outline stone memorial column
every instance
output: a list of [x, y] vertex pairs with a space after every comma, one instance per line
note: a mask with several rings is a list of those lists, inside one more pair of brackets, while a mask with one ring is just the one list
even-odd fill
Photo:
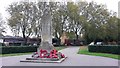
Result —
[[49, 9], [45, 9], [44, 12], [44, 14], [41, 19], [42, 28], [41, 35], [41, 45], [40, 45], [38, 50], [43, 49], [48, 51], [49, 52], [54, 49], [54, 46], [52, 44], [52, 19]]

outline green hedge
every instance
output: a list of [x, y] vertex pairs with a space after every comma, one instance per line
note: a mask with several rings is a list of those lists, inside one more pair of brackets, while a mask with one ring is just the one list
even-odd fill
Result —
[[88, 46], [89, 53], [90, 52], [94, 52], [103, 53], [107, 53], [116, 54], [120, 54], [120, 49], [119, 51], [120, 46], [116, 45], [92, 45]]
[[2, 46], [2, 43], [0, 43], [0, 46]]
[[0, 48], [0, 53], [5, 54], [15, 53], [19, 53], [32, 52], [36, 52], [38, 47], [36, 46], [11, 46], [5, 47], [7, 46], [3, 46], [1, 47]]

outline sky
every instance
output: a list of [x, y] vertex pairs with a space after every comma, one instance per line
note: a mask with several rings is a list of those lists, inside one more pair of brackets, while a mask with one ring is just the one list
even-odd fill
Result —
[[[114, 12], [117, 12], [117, 15], [118, 15], [118, 3], [120, 0], [85, 0], [85, 1], [90, 2], [93, 1], [96, 2], [97, 4], [103, 4], [107, 6], [107, 8], [109, 11], [114, 11]], [[37, 1], [37, 0], [0, 0], [0, 13], [1, 13], [4, 20], [6, 20], [6, 18], [8, 18], [9, 17], [9, 15], [6, 10], [9, 5], [14, 2], [17, 2], [17, 1]], [[7, 31], [6, 32], [5, 35], [11, 35], [12, 34], [8, 26], [6, 26]], [[72, 0], [72, 1], [79, 1], [79, 0]], [[70, 0], [66, 0], [66, 1], [70, 1]], [[81, 1], [84, 1], [84, 0]], [[60, 1], [60, 0], [59, 0]], [[62, 1], [62, 0], [61, 0]]]

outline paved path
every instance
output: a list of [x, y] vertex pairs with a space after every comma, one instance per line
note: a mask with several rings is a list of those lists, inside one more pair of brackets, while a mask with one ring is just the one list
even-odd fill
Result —
[[118, 60], [110, 58], [96, 56], [92, 56], [86, 55], [77, 54], [77, 53], [79, 49], [79, 47], [69, 47], [60, 51], [65, 54], [65, 55], [69, 57], [64, 61], [61, 63], [35, 63], [21, 62], [19, 61], [21, 60], [31, 56], [32, 55], [26, 55], [18, 56], [6, 57], [2, 58], [2, 66], [118, 66]]

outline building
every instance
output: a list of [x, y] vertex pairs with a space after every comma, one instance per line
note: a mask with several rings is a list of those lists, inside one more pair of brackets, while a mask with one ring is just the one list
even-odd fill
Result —
[[[3, 36], [1, 37], [0, 38], [0, 43], [1, 43], [6, 46], [19, 46], [24, 45], [26, 39], [25, 39], [21, 37], [7, 36]], [[30, 46], [35, 45], [40, 45], [41, 39], [39, 38], [40, 39], [36, 38], [27, 38], [26, 45], [30, 45], [28, 46], [32, 45]], [[59, 42], [61, 42], [57, 39], [53, 38], [52, 41], [53, 45], [59, 45]], [[1, 46], [1, 45], [0, 44], [0, 46]]]
[[62, 36], [60, 37], [61, 41], [61, 44], [65, 44], [65, 42], [68, 38], [69, 39], [66, 34], [66, 32], [63, 32]]
[[[15, 46], [19, 45], [17, 46], [24, 44], [26, 39], [22, 38], [23, 37], [19, 37], [7, 36], [2, 36], [4, 37], [0, 37], [0, 41], [1, 39], [3, 43], [4, 44], [8, 46], [9, 45], [17, 45]], [[36, 38], [27, 38], [26, 44], [30, 45], [39, 44], [41, 40]]]

